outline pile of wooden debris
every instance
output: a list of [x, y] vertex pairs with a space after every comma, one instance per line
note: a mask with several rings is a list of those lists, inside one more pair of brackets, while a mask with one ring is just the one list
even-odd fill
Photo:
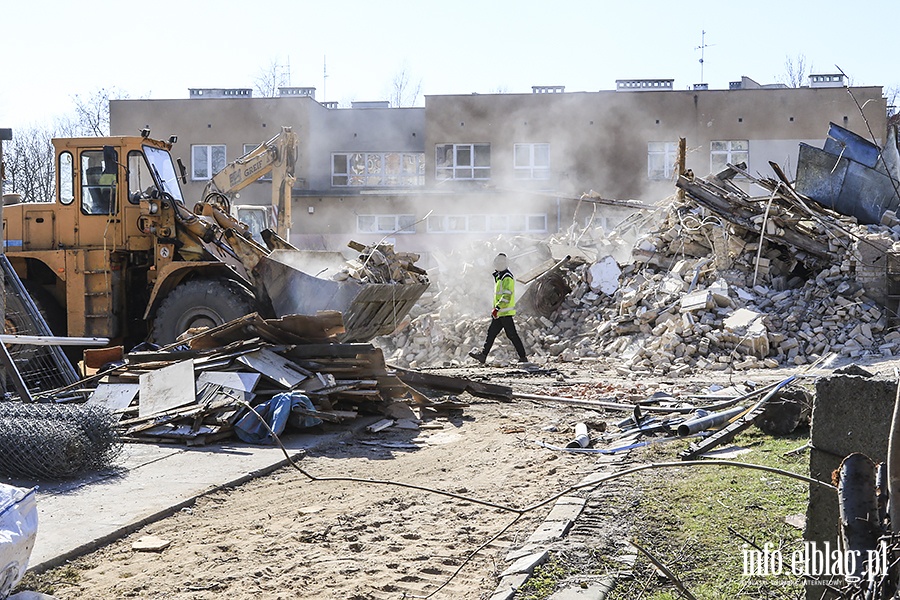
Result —
[[[312, 418], [316, 422], [338, 423], [364, 415], [383, 415], [415, 423], [430, 414], [463, 408], [465, 404], [455, 400], [433, 401], [403, 381], [405, 376], [415, 378], [415, 374], [394, 371], [386, 365], [381, 350], [369, 344], [343, 344], [331, 342], [343, 329], [340, 312], [323, 312], [314, 317], [296, 316], [265, 320], [255, 313], [190, 337], [174, 347], [137, 351], [111, 357], [108, 349], [87, 354], [88, 362], [102, 368], [93, 378], [99, 382], [88, 403], [103, 405], [120, 415], [124, 441], [181, 442], [196, 446], [233, 436], [238, 420], [273, 397], [286, 393], [302, 394], [311, 402], [293, 406], [288, 424], [300, 428]], [[431, 381], [430, 389], [442, 389], [442, 381]], [[485, 393], [503, 396], [508, 390], [490, 390]], [[112, 357], [120, 360], [100, 366]]]

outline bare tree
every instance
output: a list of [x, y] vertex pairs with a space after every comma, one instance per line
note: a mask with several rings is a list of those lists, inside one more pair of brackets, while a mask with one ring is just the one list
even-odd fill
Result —
[[290, 77], [289, 68], [279, 64], [277, 60], [273, 59], [267, 66], [261, 68], [255, 81], [255, 91], [259, 96], [266, 97], [276, 97], [281, 87], [290, 85]]
[[900, 99], [900, 85], [895, 85], [884, 88], [884, 94], [887, 106], [887, 116], [895, 121], [898, 114], [898, 108], [897, 104]]
[[51, 201], [55, 193], [54, 178], [54, 152], [51, 142], [53, 131], [46, 127], [32, 126], [14, 130], [12, 140], [6, 143], [4, 155], [6, 181], [5, 192], [21, 194], [26, 201]]
[[789, 55], [785, 60], [785, 73], [783, 78], [785, 83], [790, 87], [795, 88], [801, 87], [805, 84], [809, 69], [805, 55], [799, 54], [792, 59]]
[[391, 90], [389, 99], [391, 107], [408, 107], [415, 106], [421, 93], [422, 81], [420, 79], [413, 84], [408, 68], [404, 65], [395, 75], [391, 84]]
[[73, 117], [61, 119], [58, 124], [59, 129], [56, 133], [68, 136], [108, 136], [110, 131], [109, 114], [109, 105], [110, 99], [121, 99], [128, 98], [128, 94], [116, 88], [99, 88], [86, 95], [79, 94], [73, 95], [74, 111]]

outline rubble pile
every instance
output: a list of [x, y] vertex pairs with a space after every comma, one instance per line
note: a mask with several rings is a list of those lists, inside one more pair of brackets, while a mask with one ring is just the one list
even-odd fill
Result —
[[381, 243], [373, 246], [368, 246], [358, 242], [352, 241], [347, 244], [352, 249], [360, 253], [357, 259], [349, 260], [344, 268], [333, 274], [331, 278], [335, 281], [343, 281], [351, 279], [364, 283], [400, 283], [405, 284], [428, 283], [427, 272], [414, 264], [420, 259], [420, 255], [413, 253], [396, 253], [392, 244]]
[[[558, 359], [563, 361], [616, 359], [615, 366], [623, 373], [683, 374], [698, 369], [726, 371], [808, 364], [829, 353], [857, 358], [867, 355], [892, 356], [900, 352], [900, 333], [890, 328], [897, 308], [887, 271], [900, 246], [900, 220], [888, 210], [879, 224], [865, 226], [821, 206], [795, 192], [787, 182], [755, 178], [738, 166], [701, 180], [688, 173], [677, 181], [685, 196], [667, 198], [650, 220], [655, 224], [623, 253], [618, 230], [608, 235], [601, 230], [575, 231], [548, 241], [503, 238], [481, 243], [475, 250], [476, 260], [448, 256], [433, 285], [437, 291], [421, 299], [405, 330], [379, 341], [390, 363], [415, 367], [463, 363], [468, 350], [482, 345], [488, 322], [491, 287], [489, 260], [498, 251], [508, 252], [518, 281], [521, 309], [516, 323], [532, 360]], [[532, 292], [541, 277], [525, 287], [527, 264], [558, 266], [550, 271], [565, 279], [569, 291], [552, 312], [542, 314]], [[496, 362], [511, 363], [515, 356], [501, 334], [490, 358]], [[732, 180], [737, 175], [769, 191], [766, 196], [752, 197]], [[571, 257], [560, 268], [561, 252]]]

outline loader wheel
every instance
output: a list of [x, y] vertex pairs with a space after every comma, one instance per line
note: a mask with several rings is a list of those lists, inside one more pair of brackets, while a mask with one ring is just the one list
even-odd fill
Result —
[[193, 327], [214, 327], [256, 311], [255, 301], [251, 293], [234, 281], [226, 280], [194, 279], [180, 284], [165, 298], [159, 307], [154, 321], [152, 338], [155, 343], [165, 345], [172, 343], [182, 333]]

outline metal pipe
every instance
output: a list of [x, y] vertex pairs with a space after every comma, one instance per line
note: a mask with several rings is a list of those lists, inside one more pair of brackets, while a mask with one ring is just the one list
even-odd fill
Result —
[[585, 448], [589, 446], [591, 441], [588, 432], [587, 425], [584, 423], [578, 423], [575, 427], [575, 438], [565, 448]]
[[897, 388], [888, 443], [887, 462], [887, 475], [889, 510], [889, 516], [891, 520], [891, 529], [895, 534], [900, 528], [900, 373], [895, 367], [895, 377], [897, 381]]
[[745, 408], [739, 406], [721, 412], [709, 414], [701, 417], [683, 422], [677, 429], [678, 436], [684, 437], [710, 428], [719, 426], [724, 424], [734, 417], [745, 411]]
[[0, 334], [0, 342], [10, 345], [58, 346], [68, 345], [69, 346], [107, 346], [110, 342], [109, 338], [95, 337], [68, 337]]

